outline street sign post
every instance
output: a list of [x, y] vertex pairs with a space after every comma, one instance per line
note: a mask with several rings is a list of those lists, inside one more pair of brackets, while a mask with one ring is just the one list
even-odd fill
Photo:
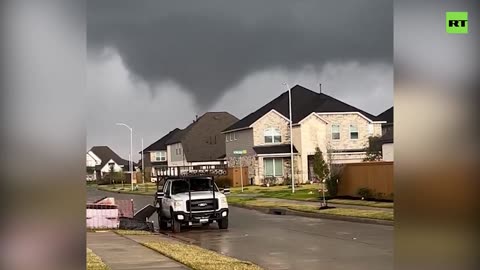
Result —
[[233, 153], [235, 155], [239, 155], [239, 162], [240, 170], [241, 186], [241, 191], [243, 194], [243, 182], [242, 159], [242, 155], [243, 155], [247, 154], [247, 150], [234, 150]]

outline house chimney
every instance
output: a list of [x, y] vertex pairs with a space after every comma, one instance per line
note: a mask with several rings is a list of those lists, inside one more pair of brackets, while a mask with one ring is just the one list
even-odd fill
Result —
[[196, 115], [196, 117], [195, 121], [199, 120], [198, 119], [198, 115]]
[[323, 84], [319, 83], [319, 93], [322, 93], [322, 85]]

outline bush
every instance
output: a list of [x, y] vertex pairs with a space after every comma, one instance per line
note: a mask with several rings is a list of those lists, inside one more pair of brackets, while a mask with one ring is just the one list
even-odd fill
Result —
[[373, 194], [372, 190], [366, 187], [362, 187], [361, 189], [360, 187], [357, 193], [359, 196], [365, 199], [371, 199], [373, 198]]
[[332, 175], [332, 176], [327, 178], [325, 182], [326, 188], [330, 197], [334, 197], [337, 195], [338, 191], [338, 186], [339, 176], [337, 175]]
[[223, 187], [223, 188], [227, 187], [231, 187], [232, 185], [232, 179], [230, 177], [226, 176], [220, 176], [215, 179], [215, 183], [216, 183], [218, 187]]
[[277, 178], [272, 176], [268, 177], [266, 177], [262, 179], [263, 185], [268, 186], [266, 185], [270, 186], [274, 185], [277, 181]]

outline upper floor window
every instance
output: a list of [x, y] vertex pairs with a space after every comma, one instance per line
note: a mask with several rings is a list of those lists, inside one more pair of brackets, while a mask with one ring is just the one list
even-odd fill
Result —
[[176, 143], [175, 148], [176, 155], [182, 155], [182, 151], [181, 144], [177, 144]]
[[264, 131], [264, 135], [265, 143], [280, 143], [281, 141], [281, 134], [279, 129], [277, 128], [268, 128]]
[[155, 159], [153, 160], [158, 161], [166, 161], [166, 152], [162, 151], [158, 152], [155, 152], [155, 156], [154, 154]]
[[335, 124], [333, 125], [332, 126], [332, 131], [331, 129], [332, 135], [332, 139], [335, 140], [339, 140], [340, 138], [340, 125], [336, 124]]
[[231, 132], [233, 133], [226, 134], [226, 142], [237, 140], [236, 132]]
[[358, 127], [355, 125], [350, 125], [350, 139], [358, 139], [359, 135], [358, 132]]

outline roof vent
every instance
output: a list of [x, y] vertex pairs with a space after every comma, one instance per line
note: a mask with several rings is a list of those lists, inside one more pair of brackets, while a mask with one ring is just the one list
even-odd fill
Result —
[[323, 84], [319, 83], [319, 92], [321, 95], [322, 91], [322, 85]]

